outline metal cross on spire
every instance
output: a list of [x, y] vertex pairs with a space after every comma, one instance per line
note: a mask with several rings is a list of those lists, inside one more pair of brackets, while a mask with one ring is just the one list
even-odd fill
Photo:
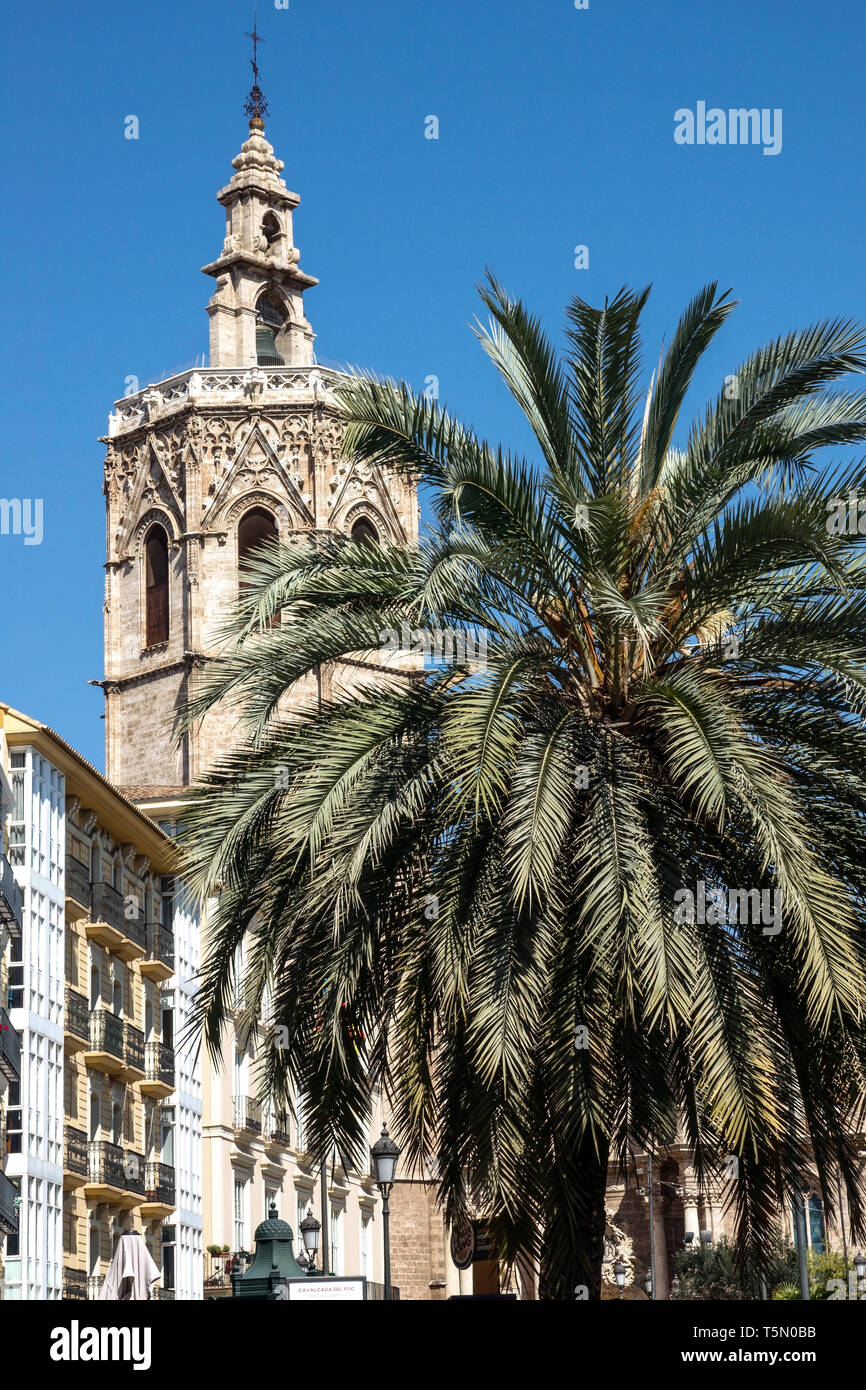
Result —
[[253, 84], [244, 106], [245, 113], [249, 118], [261, 119], [268, 114], [268, 106], [260, 86], [258, 78], [257, 50], [259, 44], [265, 42], [257, 32], [257, 6], [254, 10], [254, 27], [252, 32], [247, 32], [245, 36], [251, 38], [253, 45], [253, 56], [250, 61], [253, 72]]

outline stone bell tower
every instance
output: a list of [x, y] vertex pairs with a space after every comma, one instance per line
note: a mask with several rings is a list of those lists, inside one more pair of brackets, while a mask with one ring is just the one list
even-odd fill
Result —
[[[216, 279], [216, 291], [207, 308], [210, 316], [210, 360], [213, 367], [270, 365], [311, 366], [314, 362], [312, 330], [304, 315], [303, 292], [319, 282], [298, 267], [299, 252], [293, 243], [292, 214], [301, 199], [289, 190], [280, 175], [283, 165], [264, 136], [264, 121], [258, 115], [250, 120], [249, 137], [232, 163], [237, 172], [217, 196], [226, 211], [226, 235], [221, 256], [202, 270]], [[273, 362], [259, 363], [262, 357], [272, 358]]]
[[[283, 166], [265, 137], [261, 93], [253, 87], [248, 136], [233, 163], [234, 175], [217, 196], [226, 213], [226, 234], [220, 257], [202, 269], [217, 282], [210, 303], [210, 364], [151, 385], [115, 403], [105, 442], [106, 554], [105, 631], [106, 765], [108, 778], [138, 802], [155, 806], [182, 794], [232, 742], [235, 722], [230, 710], [214, 710], [197, 733], [176, 742], [178, 719], [208, 660], [218, 651], [218, 620], [236, 598], [243, 556], [269, 535], [290, 541], [320, 530], [403, 544], [417, 539], [418, 509], [414, 487], [397, 477], [344, 458], [335, 394], [340, 374], [317, 366], [303, 297], [318, 281], [300, 270], [291, 217], [301, 201], [280, 176]], [[295, 691], [296, 699], [316, 694], [312, 689]]]

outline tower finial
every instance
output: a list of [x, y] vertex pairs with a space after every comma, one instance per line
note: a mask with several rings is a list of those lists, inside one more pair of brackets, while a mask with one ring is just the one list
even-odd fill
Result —
[[247, 32], [245, 36], [250, 37], [253, 43], [253, 56], [250, 61], [253, 72], [253, 84], [244, 106], [245, 114], [252, 120], [260, 122], [263, 126], [263, 117], [268, 114], [268, 106], [260, 86], [258, 76], [257, 49], [259, 44], [265, 42], [257, 33], [257, 6], [254, 10], [254, 27], [252, 32]]

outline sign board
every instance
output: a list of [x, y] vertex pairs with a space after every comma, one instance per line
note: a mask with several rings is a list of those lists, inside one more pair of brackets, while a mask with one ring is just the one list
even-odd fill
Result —
[[449, 1247], [452, 1261], [458, 1269], [466, 1269], [473, 1263], [493, 1258], [490, 1240], [486, 1225], [483, 1221], [474, 1220], [453, 1228]]
[[320, 1302], [335, 1301], [366, 1301], [366, 1277], [348, 1278], [311, 1276], [303, 1279], [288, 1279], [284, 1281], [284, 1292], [277, 1290], [277, 1297], [286, 1298], [290, 1301]]

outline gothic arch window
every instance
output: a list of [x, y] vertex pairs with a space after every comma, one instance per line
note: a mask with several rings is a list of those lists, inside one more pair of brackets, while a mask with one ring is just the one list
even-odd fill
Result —
[[280, 225], [276, 216], [273, 212], [269, 211], [263, 217], [261, 228], [261, 233], [269, 247], [279, 238], [281, 230]]
[[[238, 558], [239, 572], [244, 567], [253, 551], [266, 542], [276, 540], [278, 536], [274, 515], [262, 507], [254, 507], [243, 515], [238, 524]], [[240, 588], [250, 581], [239, 574]]]
[[[274, 515], [262, 507], [253, 507], [243, 515], [238, 524], [238, 579], [239, 595], [242, 595], [251, 582], [250, 577], [244, 572], [253, 553], [258, 547], [267, 542], [278, 540], [278, 534]], [[278, 625], [278, 618], [274, 617], [268, 625], [273, 627]]]
[[379, 532], [373, 523], [366, 517], [361, 516], [351, 527], [351, 539], [357, 543], [363, 543], [376, 545], [380, 544]]
[[259, 299], [256, 309], [256, 346], [257, 366], [281, 366], [285, 363], [277, 341], [287, 324], [288, 317], [284, 306], [276, 295], [266, 293]]
[[146, 629], [145, 646], [150, 647], [168, 640], [169, 628], [168, 538], [162, 526], [154, 524], [147, 533], [144, 549], [145, 563], [145, 623]]

